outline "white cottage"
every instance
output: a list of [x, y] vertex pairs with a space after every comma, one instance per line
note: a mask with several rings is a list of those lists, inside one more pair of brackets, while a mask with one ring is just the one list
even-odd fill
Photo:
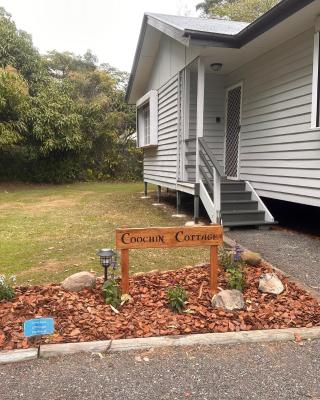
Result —
[[148, 183], [176, 190], [178, 205], [181, 191], [194, 195], [195, 213], [197, 219], [200, 199], [212, 222], [223, 222], [224, 226], [258, 225], [274, 223], [274, 219], [260, 197], [265, 197], [320, 207], [320, 75], [319, 62], [320, 0], [284, 0], [251, 24], [223, 20], [186, 17], [145, 13], [127, 92], [127, 102], [137, 105], [137, 144], [144, 149], [144, 180], [146, 189]]

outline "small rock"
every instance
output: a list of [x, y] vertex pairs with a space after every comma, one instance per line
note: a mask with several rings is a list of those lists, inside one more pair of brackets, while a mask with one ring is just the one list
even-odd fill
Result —
[[133, 276], [137, 277], [145, 275], [145, 273], [143, 272], [136, 272], [138, 273], [134, 273]]
[[212, 298], [212, 306], [216, 308], [221, 308], [227, 311], [240, 310], [244, 308], [245, 306], [243, 295], [240, 291], [234, 289], [232, 290], [223, 290], [217, 294]]
[[253, 252], [249, 251], [244, 251], [241, 256], [242, 260], [247, 264], [251, 266], [259, 266], [262, 260], [261, 255], [258, 253]]
[[259, 290], [264, 293], [275, 294], [280, 294], [284, 291], [284, 287], [281, 281], [275, 273], [268, 273], [261, 275], [261, 276], [259, 280]]
[[193, 222], [195, 221], [187, 221], [185, 224], [185, 226], [189, 227], [204, 226], [205, 224], [204, 222], [200, 221], [198, 221], [198, 223]]
[[83, 272], [76, 273], [70, 276], [63, 281], [61, 285], [64, 290], [78, 292], [85, 288], [90, 289], [91, 289], [95, 286], [96, 282], [96, 277], [92, 274], [88, 272], [83, 271]]

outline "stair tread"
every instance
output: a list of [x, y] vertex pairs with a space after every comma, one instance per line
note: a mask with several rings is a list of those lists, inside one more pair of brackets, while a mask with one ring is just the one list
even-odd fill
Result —
[[223, 181], [220, 183], [228, 185], [235, 185], [240, 184], [242, 185], [246, 182], [242, 181]]
[[227, 222], [223, 223], [223, 226], [228, 227], [242, 226], [246, 226], [261, 225], [259, 226], [266, 225], [275, 225], [278, 223], [276, 222], [258, 221], [243, 221], [239, 222]]
[[224, 203], [229, 204], [247, 203], [258, 203], [258, 201], [250, 199], [246, 200], [241, 200], [242, 199], [238, 200], [222, 200], [221, 203], [224, 204]]
[[265, 214], [265, 211], [261, 210], [249, 210], [245, 209], [243, 210], [229, 210], [221, 211], [222, 214], [236, 214], [234, 215], [241, 214], [250, 214], [254, 213]]

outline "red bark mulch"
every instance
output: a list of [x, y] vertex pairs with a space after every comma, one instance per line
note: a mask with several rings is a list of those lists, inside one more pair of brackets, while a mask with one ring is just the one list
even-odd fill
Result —
[[[320, 306], [317, 300], [284, 277], [279, 276], [287, 289], [279, 296], [262, 294], [257, 290], [260, 274], [272, 271], [267, 266], [253, 267], [245, 267], [247, 287], [244, 292], [246, 310], [234, 312], [226, 312], [212, 308], [209, 292], [208, 265], [158, 273], [152, 273], [131, 277], [130, 283], [132, 300], [121, 307], [119, 314], [115, 314], [108, 305], [104, 304], [101, 288], [102, 284], [101, 279], [93, 291], [84, 290], [79, 293], [66, 292], [55, 284], [28, 287], [22, 286], [16, 288], [16, 297], [10, 302], [0, 301], [0, 349], [26, 348], [41, 343], [54, 343], [155, 336], [213, 332], [241, 331], [295, 327], [307, 327], [320, 326]], [[40, 317], [54, 317], [56, 334], [29, 340], [23, 337], [22, 325], [25, 320]], [[183, 286], [188, 292], [189, 296], [187, 308], [193, 311], [193, 313], [174, 314], [167, 306], [166, 292], [167, 288], [177, 284]], [[219, 272], [219, 287], [226, 288], [227, 284], [224, 272]]]

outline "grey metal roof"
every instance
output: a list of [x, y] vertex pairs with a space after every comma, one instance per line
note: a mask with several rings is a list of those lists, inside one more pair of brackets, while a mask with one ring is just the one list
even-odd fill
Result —
[[[192, 39], [195, 46], [198, 39], [203, 46], [204, 40], [208, 45], [222, 45], [225, 47], [235, 48], [239, 49], [275, 26], [284, 21], [289, 17], [313, 2], [319, 2], [320, 0], [281, 0], [280, 2], [259, 18], [250, 24], [218, 19], [204, 19], [200, 18], [172, 16], [163, 14], [146, 13], [144, 16], [132, 69], [126, 93], [126, 100], [129, 100], [137, 71], [140, 58], [141, 50], [148, 23], [148, 18], [152, 18], [159, 21], [159, 25], [169, 25], [179, 31], [180, 35]], [[158, 30], [162, 31], [161, 26]]]
[[239, 22], [222, 19], [210, 19], [195, 17], [177, 16], [162, 14], [150, 13], [146, 13], [146, 15], [154, 18], [175, 28], [183, 31], [188, 30], [207, 33], [212, 33], [230, 35], [236, 35], [249, 25], [248, 23], [244, 22]]

